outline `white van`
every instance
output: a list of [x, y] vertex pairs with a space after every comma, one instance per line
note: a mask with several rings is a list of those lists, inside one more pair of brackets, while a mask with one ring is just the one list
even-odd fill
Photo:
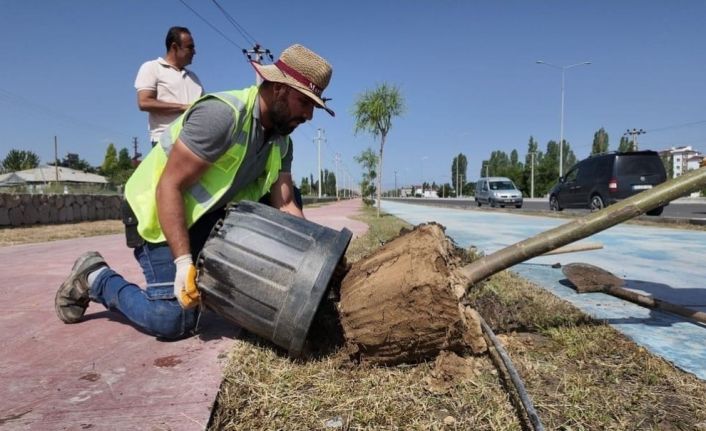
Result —
[[522, 193], [509, 178], [503, 177], [485, 177], [478, 180], [476, 184], [475, 199], [476, 204], [480, 207], [484, 203], [494, 207], [498, 205], [505, 208], [505, 205], [513, 205], [517, 208], [521, 208], [523, 204], [523, 198]]

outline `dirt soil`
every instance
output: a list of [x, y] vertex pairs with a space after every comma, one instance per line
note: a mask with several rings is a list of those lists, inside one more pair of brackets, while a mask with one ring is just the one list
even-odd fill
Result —
[[341, 284], [339, 309], [341, 322], [348, 350], [352, 357], [363, 362], [386, 364], [408, 363], [433, 358], [442, 350], [477, 354], [485, 352], [486, 346], [481, 334], [479, 322], [472, 310], [460, 304], [454, 291], [464, 288], [464, 279], [457, 270], [469, 262], [469, 257], [446, 236], [442, 226], [432, 223], [418, 226], [391, 240], [372, 254], [354, 263]]

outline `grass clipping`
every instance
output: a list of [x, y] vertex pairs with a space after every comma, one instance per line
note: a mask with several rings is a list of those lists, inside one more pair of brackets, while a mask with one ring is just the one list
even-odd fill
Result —
[[[505, 386], [487, 355], [462, 357], [446, 352], [427, 362], [390, 367], [353, 363], [345, 350], [341, 349], [301, 361], [294, 361], [268, 343], [254, 337], [234, 342], [209, 430], [301, 430], [324, 429], [360, 430], [437, 429], [515, 430], [523, 428]], [[706, 384], [645, 351], [608, 326], [592, 320], [572, 306], [506, 270], [473, 287], [469, 300], [498, 335], [511, 357], [546, 428], [570, 430], [693, 430], [706, 429], [706, 407], [703, 402]], [[371, 211], [360, 217], [371, 226], [368, 234], [352, 243], [347, 252], [349, 261], [358, 260], [396, 235], [406, 225], [391, 216], [376, 218]]]

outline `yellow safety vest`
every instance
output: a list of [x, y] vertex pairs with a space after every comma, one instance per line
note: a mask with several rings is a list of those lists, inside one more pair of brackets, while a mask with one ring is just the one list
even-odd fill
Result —
[[[160, 141], [140, 164], [125, 185], [125, 196], [138, 221], [137, 231], [146, 241], [155, 243], [166, 240], [158, 219], [156, 199], [156, 188], [167, 161], [168, 154], [182, 129], [187, 114], [196, 104], [205, 99], [216, 98], [230, 106], [233, 111], [235, 125], [229, 148], [183, 196], [187, 227], [191, 227], [197, 220], [214, 206], [229, 189], [246, 154], [251, 133], [254, 106], [258, 92], [258, 86], [253, 86], [247, 89], [208, 94], [196, 101], [189, 110], [176, 119], [162, 134]], [[288, 151], [290, 139], [287, 135], [273, 142], [266, 164], [265, 171], [258, 179], [237, 192], [232, 202], [247, 200], [257, 201], [269, 191], [277, 179], [281, 168], [281, 161]]]

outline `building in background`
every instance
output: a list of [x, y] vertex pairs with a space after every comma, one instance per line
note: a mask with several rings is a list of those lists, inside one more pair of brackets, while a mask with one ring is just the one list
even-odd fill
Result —
[[668, 171], [673, 179], [689, 171], [698, 168], [704, 157], [699, 151], [695, 150], [690, 146], [683, 146], [681, 147], [672, 147], [669, 149], [659, 151], [659, 155], [665, 160], [668, 160], [671, 167]]
[[109, 181], [103, 176], [63, 167], [47, 166], [41, 166], [36, 168], [8, 173], [0, 175], [0, 192], [31, 193], [85, 193], [109, 191]]
[[[701, 163], [705, 156], [698, 151], [693, 149], [692, 146], [684, 146], [680, 147], [672, 147], [668, 149], [659, 151], [660, 157], [666, 162], [667, 174], [674, 178], [678, 177], [689, 171], [699, 168]], [[700, 196], [701, 192], [696, 192], [691, 194], [692, 197], [696, 197]]]

